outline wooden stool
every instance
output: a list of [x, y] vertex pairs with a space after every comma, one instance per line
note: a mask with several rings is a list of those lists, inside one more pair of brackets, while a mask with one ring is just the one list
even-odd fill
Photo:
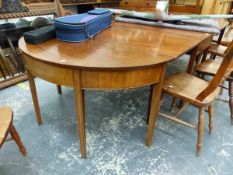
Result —
[[[6, 140], [7, 141], [8, 141], [13, 139], [16, 143], [18, 145], [19, 149], [23, 156], [26, 156], [27, 154], [26, 150], [22, 143], [20, 138], [16, 130], [13, 125], [13, 112], [11, 108], [9, 107], [0, 107], [0, 149]], [[11, 137], [12, 137], [11, 139], [7, 139], [8, 133], [10, 133]]]

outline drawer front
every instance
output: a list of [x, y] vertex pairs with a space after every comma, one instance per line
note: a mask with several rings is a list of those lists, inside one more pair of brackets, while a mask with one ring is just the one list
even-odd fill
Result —
[[125, 9], [130, 8], [128, 9], [136, 8], [134, 9], [147, 8], [154, 8], [155, 10], [156, 0], [145, 0], [147, 1], [143, 0], [145, 1], [141, 0], [121, 0], [120, 3], [120, 7]]

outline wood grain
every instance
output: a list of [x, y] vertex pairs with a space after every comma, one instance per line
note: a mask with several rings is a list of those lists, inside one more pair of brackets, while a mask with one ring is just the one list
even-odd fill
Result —
[[166, 66], [165, 63], [161, 70], [161, 72], [160, 81], [157, 83], [151, 85], [151, 93], [149, 114], [147, 131], [146, 140], [146, 145], [149, 146], [152, 144], [154, 132], [154, 128], [156, 124], [157, 119], [159, 110], [160, 108], [160, 101], [162, 89], [166, 68]]
[[161, 65], [158, 65], [153, 67], [145, 69], [128, 70], [114, 71], [87, 71], [85, 70], [81, 72], [82, 82], [82, 87], [86, 89], [116, 89], [131, 88], [140, 87], [152, 84], [159, 82], [159, 80], [161, 73], [160, 74], [162, 67]]
[[77, 112], [77, 116], [78, 126], [79, 126], [77, 129], [79, 133], [80, 146], [81, 154], [82, 158], [86, 158], [86, 142], [85, 125], [85, 115], [84, 110], [85, 112], [84, 99], [84, 90], [82, 89], [81, 78], [81, 74], [80, 70], [76, 70], [75, 72], [74, 70], [74, 89], [76, 105]]
[[203, 41], [211, 36], [210, 34], [189, 31], [185, 31], [141, 25], [121, 23], [113, 23], [113, 26], [96, 36], [95, 39], [91, 39], [85, 42], [79, 43], [69, 43], [58, 41], [56, 39], [48, 41], [39, 45], [30, 45], [25, 43], [22, 37], [19, 42], [20, 48], [24, 54], [29, 55], [37, 60], [52, 64], [59, 66], [93, 70], [94, 69], [123, 69], [125, 70], [134, 68], [133, 69], [151, 66], [170, 61], [180, 56], [193, 48]]
[[50, 64], [45, 63], [35, 59], [30, 59], [32, 58], [24, 54], [23, 58], [26, 68], [34, 75], [38, 76], [43, 79], [56, 84], [60, 85], [73, 86], [73, 74], [72, 69], [71, 69], [60, 67]]

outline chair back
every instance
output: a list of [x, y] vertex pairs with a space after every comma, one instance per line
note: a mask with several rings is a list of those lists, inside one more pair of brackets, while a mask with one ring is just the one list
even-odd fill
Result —
[[59, 0], [55, 0], [54, 3], [56, 13], [57, 17], [60, 17], [65, 16], [65, 10], [62, 6]]
[[66, 11], [60, 2], [60, 0], [54, 0], [55, 13], [56, 17], [61, 17], [69, 15], [72, 15], [73, 13], [71, 11], [67, 10]]
[[218, 86], [219, 86], [222, 81], [230, 76], [232, 71], [233, 71], [233, 40], [229, 45], [228, 47], [224, 53], [224, 57], [222, 62], [217, 72], [214, 77], [210, 82], [208, 86], [196, 97], [197, 100], [202, 101], [208, 96], [215, 91]]

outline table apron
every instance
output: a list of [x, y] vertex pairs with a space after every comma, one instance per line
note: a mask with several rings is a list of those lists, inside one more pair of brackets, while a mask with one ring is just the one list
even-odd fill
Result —
[[24, 54], [23, 57], [24, 62], [25, 66], [28, 71], [35, 76], [37, 76], [45, 80], [59, 85], [72, 86], [73, 86], [73, 73], [72, 69], [57, 66], [37, 60]]
[[25, 65], [27, 70], [31, 72], [33, 75], [45, 80], [59, 85], [70, 86], [74, 86], [75, 79], [75, 73], [79, 72], [81, 80], [81, 87], [84, 89], [116, 89], [133, 88], [140, 87], [153, 84], [160, 82], [161, 76], [162, 76], [165, 63], [160, 64], [153, 66], [134, 69], [124, 70], [105, 70], [107, 69], [99, 70], [84, 70], [62, 67], [43, 62], [31, 57], [24, 55], [23, 57]]
[[133, 88], [140, 87], [160, 82], [160, 78], [162, 73], [163, 67], [163, 65], [156, 65], [158, 66], [144, 68], [140, 69], [126, 70], [115, 70], [109, 71], [105, 70], [97, 71], [87, 71], [85, 70], [81, 71], [81, 80], [82, 88], [89, 89], [116, 89]]

